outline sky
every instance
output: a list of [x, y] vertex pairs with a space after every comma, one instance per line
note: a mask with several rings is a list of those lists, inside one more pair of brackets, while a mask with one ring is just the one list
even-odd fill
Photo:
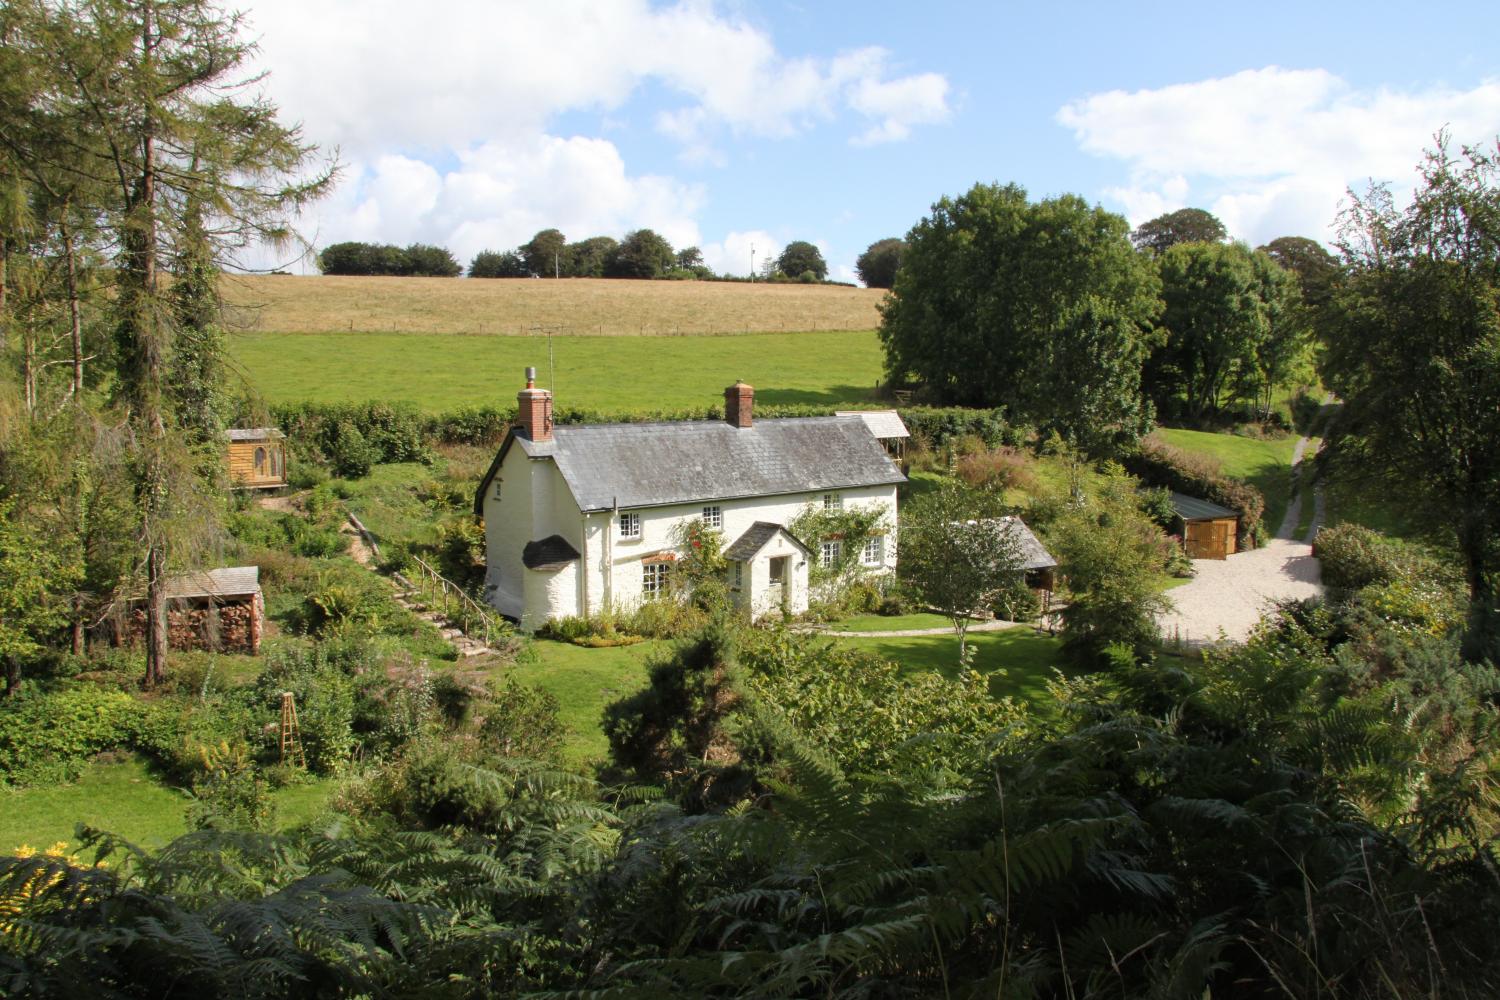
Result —
[[[345, 240], [446, 245], [464, 265], [480, 250], [512, 250], [543, 228], [558, 227], [570, 241], [651, 227], [680, 248], [696, 244], [714, 270], [743, 274], [794, 239], [818, 244], [835, 279], [855, 280], [855, 259], [874, 240], [905, 234], [943, 196], [957, 196], [977, 183], [1019, 183], [1036, 199], [1071, 192], [1126, 216], [1132, 226], [1182, 206], [1207, 208], [1252, 246], [1289, 234], [1328, 241], [1345, 191], [1387, 181], [1404, 201], [1425, 147], [1446, 127], [1456, 143], [1495, 143], [1500, 128], [1500, 3], [1271, 2], [1258, 4], [1075, 2], [1037, 3], [649, 2], [645, 0], [428, 0], [249, 0], [242, 8], [267, 78], [257, 86], [342, 170], [337, 188], [300, 221], [315, 247]], [[255, 261], [312, 273], [309, 261]]]

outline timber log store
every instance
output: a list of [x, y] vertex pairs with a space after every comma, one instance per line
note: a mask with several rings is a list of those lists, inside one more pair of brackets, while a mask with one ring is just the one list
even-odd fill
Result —
[[285, 435], [276, 428], [239, 428], [226, 431], [228, 442], [227, 458], [229, 477], [234, 487], [251, 489], [276, 488], [287, 485], [287, 472]]
[[[204, 650], [220, 652], [258, 653], [264, 627], [264, 599], [258, 580], [258, 566], [246, 566], [191, 573], [173, 577], [167, 581], [168, 639], [171, 648], [182, 650]], [[143, 598], [137, 598], [118, 606], [110, 621], [112, 643], [135, 645], [144, 642], [146, 627], [146, 606]]]
[[1182, 537], [1185, 551], [1190, 558], [1222, 560], [1237, 552], [1238, 515], [1233, 511], [1207, 501], [1174, 492], [1171, 496], [1171, 503], [1178, 517], [1183, 523]]

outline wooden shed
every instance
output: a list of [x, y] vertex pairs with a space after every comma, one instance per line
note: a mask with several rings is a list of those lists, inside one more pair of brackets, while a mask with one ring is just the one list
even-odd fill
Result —
[[[258, 654], [264, 629], [265, 607], [256, 565], [187, 573], [169, 578], [166, 583], [168, 641], [171, 648], [187, 650], [197, 649]], [[138, 597], [118, 603], [110, 622], [113, 644], [139, 645], [145, 637], [147, 615], [144, 599]]]
[[1182, 524], [1182, 538], [1185, 551], [1190, 558], [1223, 560], [1237, 551], [1238, 515], [1233, 511], [1207, 501], [1174, 492], [1171, 496], [1171, 504]]
[[238, 428], [227, 430], [228, 448], [227, 459], [229, 476], [234, 488], [249, 489], [277, 488], [287, 485], [286, 436], [276, 428]]

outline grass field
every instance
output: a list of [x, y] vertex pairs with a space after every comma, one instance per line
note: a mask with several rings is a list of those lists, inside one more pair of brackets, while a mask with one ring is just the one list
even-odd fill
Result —
[[432, 413], [469, 405], [512, 406], [526, 366], [536, 366], [542, 386], [554, 389], [557, 406], [636, 412], [701, 408], [722, 404], [723, 389], [740, 378], [755, 386], [759, 403], [836, 406], [870, 401], [883, 369], [883, 352], [874, 331], [750, 335], [743, 336], [649, 337], [564, 336], [550, 339], [555, 369], [550, 367], [546, 337], [392, 334], [245, 334], [231, 338], [232, 356], [267, 402], [409, 401]]
[[[1062, 668], [1061, 642], [1025, 626], [997, 632], [971, 633], [968, 640], [977, 650], [973, 663], [974, 669], [988, 677], [991, 694], [997, 697], [1011, 696], [1032, 703], [1047, 700], [1046, 683], [1055, 676], [1054, 670]], [[958, 639], [951, 633], [943, 636], [842, 638], [836, 640], [839, 644], [872, 652], [899, 665], [905, 673], [932, 670], [950, 678], [958, 674]]]
[[1265, 497], [1266, 507], [1263, 520], [1267, 531], [1274, 533], [1278, 528], [1290, 498], [1291, 482], [1291, 461], [1297, 438], [1293, 436], [1260, 439], [1228, 434], [1165, 428], [1159, 428], [1153, 433], [1169, 444], [1182, 450], [1208, 454], [1219, 460], [1223, 474], [1246, 481], [1258, 488]]
[[578, 765], [608, 759], [608, 744], [600, 726], [605, 706], [644, 688], [648, 679], [646, 660], [669, 644], [660, 641], [644, 642], [629, 646], [594, 649], [548, 640], [536, 640], [530, 660], [505, 667], [504, 676], [544, 688], [556, 696], [560, 704], [560, 720], [567, 729], [568, 738], [563, 751], [567, 763]]
[[[80, 822], [116, 834], [142, 847], [158, 847], [188, 831], [185, 815], [189, 800], [186, 792], [163, 784], [142, 758], [92, 763], [76, 783], [0, 791], [0, 852], [8, 852], [24, 844], [41, 850], [58, 841], [74, 842], [75, 824]], [[278, 789], [272, 793], [278, 827], [287, 828], [315, 818], [324, 809], [333, 782], [322, 780]]]
[[581, 279], [550, 280], [226, 275], [221, 286], [231, 324], [239, 330], [291, 333], [363, 332], [513, 335], [544, 331], [562, 334], [643, 335], [850, 330], [873, 330], [879, 323], [878, 304], [887, 294], [881, 290], [819, 285]]

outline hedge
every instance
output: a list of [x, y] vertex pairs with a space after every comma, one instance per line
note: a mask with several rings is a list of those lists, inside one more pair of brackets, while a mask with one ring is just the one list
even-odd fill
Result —
[[124, 692], [91, 686], [79, 686], [27, 696], [0, 706], [0, 776], [8, 783], [20, 785], [61, 781], [75, 777], [89, 758], [98, 753], [132, 746], [144, 711], [144, 704]]

